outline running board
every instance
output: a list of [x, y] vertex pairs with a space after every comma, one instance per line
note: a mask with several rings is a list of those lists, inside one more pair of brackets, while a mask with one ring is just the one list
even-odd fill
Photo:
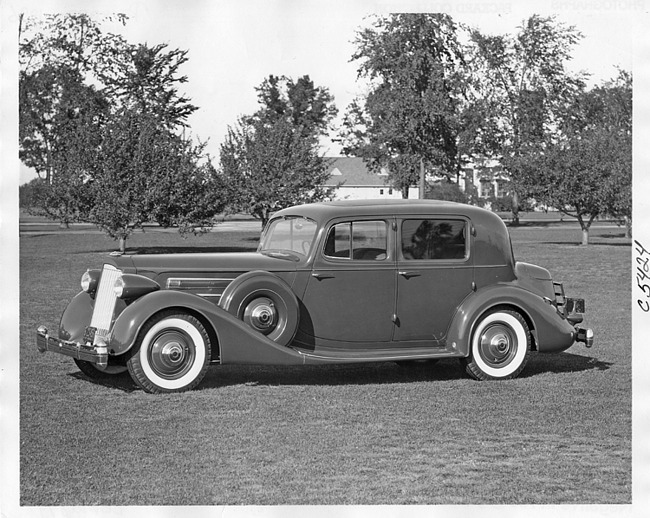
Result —
[[307, 351], [297, 348], [293, 348], [297, 353], [304, 357], [304, 363], [354, 363], [417, 360], [463, 357], [461, 353], [442, 347], [430, 347], [423, 347], [403, 349], [390, 349], [370, 350], [366, 349], [359, 351], [322, 351], [317, 352]]

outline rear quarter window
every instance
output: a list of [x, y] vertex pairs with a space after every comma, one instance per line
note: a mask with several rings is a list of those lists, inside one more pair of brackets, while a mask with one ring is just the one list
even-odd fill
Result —
[[408, 219], [403, 221], [401, 227], [401, 255], [404, 260], [442, 260], [465, 259], [468, 253], [467, 240], [467, 225], [465, 220], [457, 219], [423, 218], [421, 219]]

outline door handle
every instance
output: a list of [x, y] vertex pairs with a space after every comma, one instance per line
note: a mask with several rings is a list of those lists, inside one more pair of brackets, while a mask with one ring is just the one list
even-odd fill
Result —
[[413, 277], [419, 276], [422, 275], [418, 272], [414, 271], [398, 271], [398, 274], [408, 279], [408, 278]]
[[311, 276], [319, 280], [332, 278], [336, 277], [333, 274], [312, 272]]

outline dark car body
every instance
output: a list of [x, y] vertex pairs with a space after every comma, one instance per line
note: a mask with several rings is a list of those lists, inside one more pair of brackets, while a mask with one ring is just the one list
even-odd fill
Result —
[[584, 300], [565, 298], [562, 285], [553, 281], [547, 269], [515, 261], [507, 228], [496, 214], [476, 207], [446, 202], [407, 200], [320, 203], [293, 207], [277, 212], [264, 230], [258, 252], [112, 256], [101, 270], [91, 270], [84, 275], [84, 289], [72, 300], [61, 319], [57, 339], [40, 327], [36, 339], [40, 351], [56, 351], [73, 357], [87, 375], [111, 374], [128, 369], [138, 385], [151, 392], [183, 391], [198, 385], [209, 364], [299, 364], [431, 360], [452, 357], [464, 359], [469, 374], [478, 379], [514, 378], [523, 369], [530, 350], [559, 353], [579, 340], [590, 347], [594, 333], [581, 327]]

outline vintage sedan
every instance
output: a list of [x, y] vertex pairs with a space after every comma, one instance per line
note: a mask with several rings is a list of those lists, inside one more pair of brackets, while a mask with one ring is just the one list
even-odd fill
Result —
[[177, 392], [196, 388], [211, 364], [268, 364], [281, 365], [395, 361], [402, 364], [457, 357], [466, 364], [467, 374], [481, 381], [515, 378], [525, 366], [531, 352], [560, 352], [580, 341], [589, 347], [593, 342], [593, 330], [581, 327], [585, 300], [565, 297], [562, 284], [553, 281], [548, 269], [515, 261], [507, 227], [496, 214], [476, 207], [446, 202], [409, 200], [369, 201], [319, 203], [292, 207], [277, 212], [264, 229], [258, 249], [255, 253], [209, 253], [152, 255], [112, 254], [101, 269], [90, 269], [81, 276], [81, 291], [64, 310], [56, 337], [42, 325], [37, 331], [37, 349], [72, 356], [80, 369], [89, 377], [104, 377], [128, 371], [137, 385], [149, 392]]

